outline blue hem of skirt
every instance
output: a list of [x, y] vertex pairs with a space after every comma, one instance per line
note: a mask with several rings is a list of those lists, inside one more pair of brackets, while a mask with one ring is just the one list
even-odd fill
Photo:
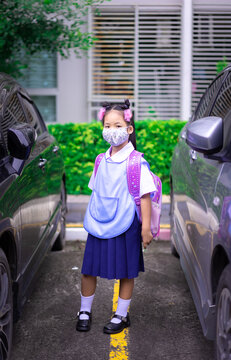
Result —
[[97, 276], [109, 279], [119, 279], [126, 278], [131, 279], [137, 277], [140, 271], [145, 272], [144, 267], [142, 247], [141, 226], [136, 213], [134, 219], [129, 229], [120, 235], [109, 239], [101, 239], [89, 234], [88, 235], [81, 272], [86, 275]]

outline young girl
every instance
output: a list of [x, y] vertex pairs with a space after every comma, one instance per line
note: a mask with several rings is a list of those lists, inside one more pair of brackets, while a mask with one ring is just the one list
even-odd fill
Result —
[[140, 194], [141, 202], [142, 228], [137, 216], [135, 202], [128, 190], [126, 165], [127, 159], [136, 146], [135, 128], [129, 101], [125, 100], [123, 104], [113, 105], [105, 102], [99, 113], [99, 118], [103, 123], [103, 137], [111, 146], [107, 151], [101, 161], [96, 174], [94, 170], [88, 186], [93, 190], [84, 220], [84, 228], [89, 232], [85, 250], [82, 268], [81, 293], [81, 306], [76, 327], [76, 331], [89, 331], [91, 326], [91, 309], [96, 287], [97, 276], [109, 279], [120, 279], [120, 286], [117, 310], [110, 321], [104, 327], [103, 331], [108, 334], [120, 333], [125, 327], [131, 326], [128, 312], [134, 285], [134, 278], [138, 276], [139, 271], [144, 271], [142, 247], [142, 240], [144, 248], [150, 243], [153, 237], [150, 229], [151, 207], [150, 193], [156, 191], [154, 183], [149, 171], [148, 163], [142, 158], [141, 163]]

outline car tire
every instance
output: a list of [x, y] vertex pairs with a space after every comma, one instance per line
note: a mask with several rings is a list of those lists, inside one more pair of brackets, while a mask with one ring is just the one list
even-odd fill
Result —
[[179, 258], [179, 255], [174, 244], [173, 243], [171, 239], [171, 253], [174, 257]]
[[13, 320], [13, 303], [12, 286], [11, 275], [9, 265], [5, 254], [1, 248], [0, 251], [0, 360], [9, 360], [10, 356], [12, 342]]
[[216, 301], [216, 335], [215, 348], [216, 354], [215, 359], [217, 360], [230, 359], [231, 349], [231, 264], [229, 264], [224, 269], [220, 278], [217, 290]]
[[67, 210], [66, 201], [66, 192], [64, 182], [62, 182], [61, 193], [61, 210], [60, 223], [61, 229], [59, 234], [52, 248], [52, 251], [59, 251], [64, 249], [65, 245], [66, 224], [66, 214]]

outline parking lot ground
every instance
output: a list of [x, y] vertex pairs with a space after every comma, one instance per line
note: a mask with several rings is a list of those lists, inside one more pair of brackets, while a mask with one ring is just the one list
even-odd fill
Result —
[[46, 258], [42, 266], [41, 272], [30, 298], [26, 304], [20, 320], [14, 326], [13, 348], [11, 360], [92, 360], [123, 359], [138, 360], [142, 359], [165, 360], [213, 360], [213, 344], [204, 338], [187, 283], [182, 272], [179, 261], [170, 254], [170, 245], [168, 241], [153, 242], [144, 254], [145, 265], [146, 271], [136, 279], [134, 293], [130, 308], [131, 326], [121, 334], [112, 336], [104, 334], [102, 330], [111, 315], [114, 281], [103, 279], [99, 279], [93, 306], [93, 321], [91, 330], [87, 333], [80, 333], [75, 330], [76, 321], [74, 318], [80, 306], [80, 272], [85, 243], [78, 241], [67, 242], [66, 250], [59, 252], [51, 252]]

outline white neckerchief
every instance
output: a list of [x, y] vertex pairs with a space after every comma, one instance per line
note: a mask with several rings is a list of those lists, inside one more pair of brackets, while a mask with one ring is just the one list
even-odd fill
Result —
[[110, 156], [111, 148], [111, 147], [108, 149], [105, 155], [107, 160], [114, 162], [122, 162], [128, 158], [128, 157], [134, 149], [133, 143], [129, 142], [124, 147], [112, 156]]

